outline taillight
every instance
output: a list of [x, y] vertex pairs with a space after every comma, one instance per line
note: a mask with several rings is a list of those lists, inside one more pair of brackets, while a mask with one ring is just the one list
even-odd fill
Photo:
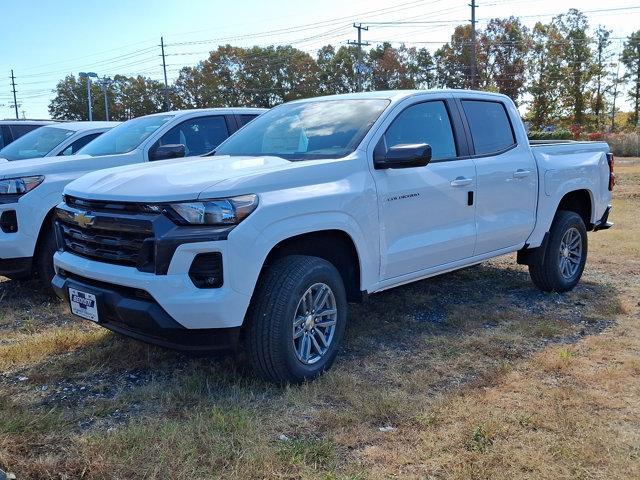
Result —
[[614, 155], [611, 153], [607, 153], [607, 159], [609, 167], [609, 178], [608, 191], [612, 191], [615, 185], [615, 181], [614, 164], [615, 166]]

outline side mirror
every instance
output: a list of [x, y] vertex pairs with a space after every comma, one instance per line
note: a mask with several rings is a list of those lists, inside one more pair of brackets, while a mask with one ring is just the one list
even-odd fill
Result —
[[152, 161], [184, 157], [186, 154], [185, 146], [182, 144], [169, 144], [165, 145], [162, 145], [152, 149], [149, 152], [149, 160]]
[[374, 151], [374, 167], [377, 169], [400, 168], [408, 168], [425, 166], [430, 162], [432, 155], [432, 150], [430, 144], [400, 144], [389, 148], [386, 153], [382, 152], [376, 154]]

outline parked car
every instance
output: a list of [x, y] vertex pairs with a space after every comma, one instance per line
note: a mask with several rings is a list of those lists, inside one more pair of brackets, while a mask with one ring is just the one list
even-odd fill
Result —
[[39, 120], [0, 120], [0, 150], [27, 133], [44, 125], [49, 125], [54, 123], [53, 121]]
[[323, 372], [333, 363], [344, 335], [348, 301], [515, 251], [519, 262], [528, 264], [533, 281], [541, 290], [562, 292], [572, 289], [581, 277], [587, 254], [587, 231], [608, 228], [614, 162], [605, 143], [529, 144], [517, 109], [509, 98], [500, 94], [454, 91], [370, 92], [293, 101], [270, 110], [220, 145], [213, 156], [148, 166], [131, 166], [91, 173], [69, 184], [57, 213], [58, 252], [54, 255], [57, 272], [52, 285], [75, 314], [117, 332], [144, 341], [186, 350], [215, 351], [243, 345], [256, 372], [275, 382], [302, 382]]
[[121, 124], [89, 143], [75, 155], [62, 157], [52, 157], [44, 161], [40, 158], [0, 164], [0, 274], [12, 278], [24, 278], [36, 274], [48, 286], [54, 273], [52, 257], [55, 249], [52, 221], [55, 206], [61, 201], [63, 188], [66, 184], [88, 172], [110, 167], [185, 156], [185, 154], [198, 155], [209, 152], [243, 124], [260, 114], [265, 109], [241, 108], [223, 108], [217, 109], [187, 110], [151, 115], [130, 120]]
[[90, 142], [105, 132], [118, 125], [121, 122], [91, 122], [81, 121], [79, 122], [68, 122], [45, 125], [29, 132], [0, 150], [0, 158], [10, 161], [25, 160], [30, 159], [73, 155]]

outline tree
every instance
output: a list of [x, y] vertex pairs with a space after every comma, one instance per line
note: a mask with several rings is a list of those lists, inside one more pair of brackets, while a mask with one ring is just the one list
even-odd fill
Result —
[[623, 79], [630, 84], [629, 96], [634, 105], [633, 115], [629, 119], [629, 123], [634, 126], [640, 126], [640, 29], [630, 35], [625, 42], [621, 58], [622, 63], [625, 65], [626, 73]]
[[370, 50], [365, 63], [369, 66], [371, 73], [371, 77], [369, 81], [369, 88], [374, 91], [379, 90], [386, 90], [415, 88], [415, 85], [407, 74], [407, 70], [399, 51], [392, 47], [390, 43], [386, 42]]
[[433, 87], [435, 83], [435, 66], [433, 58], [430, 52], [425, 48], [417, 49], [414, 47], [408, 48], [403, 44], [398, 51], [401, 63], [405, 66], [407, 81], [411, 88], [428, 89]]
[[348, 93], [356, 91], [357, 81], [355, 67], [357, 60], [357, 51], [356, 47], [350, 46], [341, 46], [337, 51], [332, 45], [328, 45], [321, 48], [318, 52], [316, 61], [318, 70], [318, 83], [319, 93], [324, 95], [333, 94]]
[[596, 53], [594, 68], [595, 91], [592, 99], [591, 106], [595, 120], [596, 128], [599, 130], [602, 124], [602, 117], [605, 112], [606, 103], [605, 102], [605, 97], [613, 85], [609, 82], [612, 54], [609, 49], [611, 42], [610, 38], [611, 30], [608, 30], [602, 26], [599, 26], [594, 33]]
[[588, 26], [587, 17], [581, 12], [576, 9], [570, 9], [567, 14], [563, 14], [554, 18], [552, 22], [562, 37], [562, 80], [560, 84], [562, 93], [562, 104], [566, 115], [570, 116], [573, 123], [579, 125], [585, 125], [585, 114], [589, 100], [589, 84], [594, 75], [593, 60], [593, 53], [590, 46], [591, 40], [587, 34]]
[[[54, 91], [56, 95], [49, 105], [48, 109], [52, 119], [61, 120], [88, 120], [88, 110], [87, 87], [86, 79], [82, 78], [78, 78], [73, 75], [69, 75], [58, 82]], [[93, 82], [91, 85], [92, 103], [93, 108], [92, 112], [94, 120], [105, 120], [103, 95], [100, 87]], [[110, 104], [110, 109], [113, 105], [112, 98]]]
[[[471, 88], [471, 57], [472, 53], [471, 30], [471, 25], [461, 25], [456, 27], [450, 41], [437, 50], [434, 55], [436, 66], [436, 80], [437, 86], [445, 88]], [[477, 88], [482, 89], [487, 87], [486, 62], [487, 64], [486, 51], [480, 48], [477, 52]]]
[[486, 74], [488, 85], [499, 92], [508, 96], [517, 103], [524, 89], [526, 64], [526, 56], [531, 44], [529, 31], [515, 16], [504, 19], [491, 19], [486, 28], [480, 35], [480, 48], [486, 61]]
[[560, 113], [559, 105], [560, 97], [559, 88], [561, 80], [562, 60], [562, 38], [556, 25], [550, 24], [546, 25], [539, 22], [534, 27], [532, 33], [532, 47], [528, 56], [528, 65], [529, 63], [527, 89], [530, 97], [527, 118], [532, 124], [534, 128], [541, 128], [556, 120]]

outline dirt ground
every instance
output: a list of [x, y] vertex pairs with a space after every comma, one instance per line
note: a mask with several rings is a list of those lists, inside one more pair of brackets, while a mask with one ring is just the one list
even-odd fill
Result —
[[640, 158], [616, 160], [618, 180], [612, 216], [613, 230], [589, 234], [589, 258], [583, 279], [574, 291], [564, 295], [540, 293], [530, 282], [526, 268], [515, 264], [515, 255], [371, 296], [364, 304], [351, 306], [346, 344], [334, 368], [318, 381], [298, 387], [278, 388], [254, 379], [241, 360], [194, 358], [131, 341], [71, 316], [66, 306], [37, 291], [36, 285], [0, 279], [0, 468], [22, 478], [173, 478], [384, 479], [389, 478], [452, 479], [585, 479], [640, 478]]

